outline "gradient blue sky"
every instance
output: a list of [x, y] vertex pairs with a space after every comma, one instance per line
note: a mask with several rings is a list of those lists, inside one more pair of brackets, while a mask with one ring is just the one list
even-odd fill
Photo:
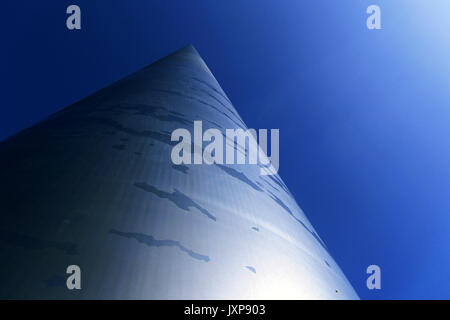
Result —
[[[450, 18], [450, 0], [367, 0], [251, 1], [229, 0], [137, 1], [62, 0], [58, 1], [7, 1], [2, 3], [0, 23], [1, 37], [0, 63], [1, 73], [1, 97], [0, 140], [189, 43], [196, 47], [249, 127], [256, 128], [280, 128], [280, 174], [360, 296], [365, 299], [391, 299], [450, 298]], [[82, 11], [82, 31], [70, 31], [65, 28], [66, 6], [78, 4]], [[370, 292], [365, 286], [367, 266], [371, 264], [380, 265], [382, 272], [382, 290]], [[366, 29], [366, 7], [377, 3], [382, 9], [382, 30], [370, 31]]]

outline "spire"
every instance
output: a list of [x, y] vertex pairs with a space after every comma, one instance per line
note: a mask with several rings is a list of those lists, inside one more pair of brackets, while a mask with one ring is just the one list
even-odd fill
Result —
[[[199, 54], [191, 44], [80, 101], [0, 144], [0, 246], [0, 257], [6, 257], [0, 265], [0, 298], [81, 299], [295, 299], [358, 298], [342, 272], [322, 244], [316, 232], [290, 194], [279, 176], [259, 176], [259, 168], [246, 165], [175, 165], [171, 160], [173, 145], [170, 134], [178, 128], [192, 130], [194, 120], [201, 120], [204, 128], [226, 129], [247, 128]], [[81, 290], [77, 292], [66, 289], [66, 269], [70, 264], [81, 267]]]

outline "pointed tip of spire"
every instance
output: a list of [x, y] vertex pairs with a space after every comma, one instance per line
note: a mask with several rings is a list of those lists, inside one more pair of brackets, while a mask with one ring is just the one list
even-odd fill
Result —
[[159, 61], [164, 60], [171, 57], [182, 56], [188, 56], [190, 55], [197, 56], [201, 59], [200, 55], [196, 49], [192, 44], [188, 44], [176, 50], [169, 54], [165, 57], [157, 61]]
[[192, 57], [199, 60], [203, 61], [203, 60], [199, 53], [193, 45], [194, 44], [187, 44], [179, 49], [175, 51], [174, 51], [165, 57], [157, 61], [162, 61], [176, 57], [180, 58], [181, 57]]
[[193, 53], [198, 54], [199, 54], [197, 50], [196, 49], [193, 44], [190, 43], [186, 45], [180, 49], [175, 52]]
[[143, 69], [147, 69], [153, 66], [158, 65], [176, 62], [179, 65], [183, 63], [187, 63], [191, 65], [196, 65], [205, 70], [211, 73], [211, 72], [197, 50], [196, 49], [193, 44], [189, 43], [162, 58], [143, 68]]
[[188, 48], [196, 50], [195, 49], [195, 48], [193, 44], [191, 43], [190, 43], [186, 45], [182, 48]]

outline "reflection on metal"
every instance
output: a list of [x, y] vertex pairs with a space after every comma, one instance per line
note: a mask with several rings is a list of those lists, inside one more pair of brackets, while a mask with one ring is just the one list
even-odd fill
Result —
[[[193, 120], [202, 120], [205, 128], [231, 129], [246, 128], [242, 120], [204, 62], [192, 46], [188, 46], [67, 108], [0, 143], [0, 261], [0, 298], [192, 299], [341, 299], [358, 297], [278, 175], [261, 177], [258, 165], [174, 165], [170, 160], [172, 130], [182, 127], [192, 131]], [[79, 265], [83, 273], [82, 290], [66, 290], [64, 269], [71, 264]]]

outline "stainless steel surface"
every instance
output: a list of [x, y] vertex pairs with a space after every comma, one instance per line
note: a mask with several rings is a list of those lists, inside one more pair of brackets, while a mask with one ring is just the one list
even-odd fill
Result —
[[[0, 298], [7, 298], [116, 299], [342, 299], [358, 297], [279, 176], [260, 176], [257, 165], [197, 165], [175, 166], [170, 159], [171, 148], [170, 133], [177, 128], [192, 128], [194, 120], [202, 120], [204, 128], [247, 128], [206, 65], [192, 46], [188, 46], [75, 104], [10, 138], [0, 144], [1, 181], [0, 192], [0, 250], [1, 268]], [[80, 265], [82, 290], [66, 289], [66, 267], [71, 264]]]

